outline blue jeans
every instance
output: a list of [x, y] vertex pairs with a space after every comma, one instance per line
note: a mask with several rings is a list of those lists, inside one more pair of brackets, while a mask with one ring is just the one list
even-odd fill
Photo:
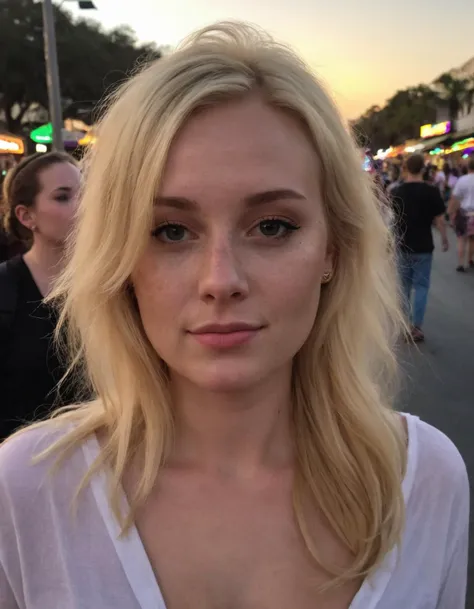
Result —
[[[422, 328], [427, 302], [429, 289], [432, 264], [432, 254], [424, 253], [409, 253], [401, 252], [399, 256], [399, 264], [404, 300], [405, 310], [407, 317], [414, 327]], [[412, 304], [412, 290], [414, 292], [413, 307]]]

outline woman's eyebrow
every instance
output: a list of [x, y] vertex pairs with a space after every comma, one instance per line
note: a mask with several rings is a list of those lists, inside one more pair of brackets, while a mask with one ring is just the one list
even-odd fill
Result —
[[[282, 200], [307, 200], [304, 195], [292, 189], [275, 189], [266, 191], [258, 192], [247, 196], [243, 199], [247, 206], [251, 207], [270, 203]], [[157, 196], [154, 202], [155, 206], [169, 207], [185, 211], [189, 211], [194, 210], [198, 207], [198, 203], [194, 200], [178, 196]]]
[[245, 199], [246, 204], [251, 207], [257, 205], [275, 202], [281, 200], [305, 200], [306, 198], [303, 194], [291, 189], [275, 189], [273, 190], [259, 192], [248, 196]]
[[159, 196], [155, 198], [154, 203], [155, 206], [169, 207], [185, 211], [194, 210], [198, 207], [198, 203], [195, 201], [184, 197], [172, 196]]

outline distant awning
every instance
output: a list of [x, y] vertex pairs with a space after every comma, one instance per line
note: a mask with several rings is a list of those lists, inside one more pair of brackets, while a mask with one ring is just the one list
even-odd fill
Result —
[[407, 154], [419, 153], [419, 152], [423, 151], [426, 141], [424, 140], [409, 140], [411, 141], [405, 143], [404, 153]]
[[469, 128], [465, 129], [455, 132], [450, 133], [450, 136], [445, 143], [447, 145], [451, 145], [455, 143], [474, 136], [474, 126]]
[[450, 134], [446, 134], [441, 136], [433, 138], [430, 138], [423, 147], [423, 152], [427, 152], [436, 148], [442, 143], [450, 137]]

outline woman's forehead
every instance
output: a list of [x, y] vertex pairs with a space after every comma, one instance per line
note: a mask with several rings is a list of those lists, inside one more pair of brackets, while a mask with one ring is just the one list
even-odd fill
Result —
[[[178, 134], [171, 147], [167, 161], [162, 185], [164, 193], [178, 186], [190, 189], [197, 185], [221, 183], [233, 184], [257, 181], [261, 190], [261, 181], [266, 182], [265, 188], [294, 188], [318, 174], [318, 159], [310, 138], [301, 124], [290, 114], [270, 106], [257, 97], [250, 97], [203, 110], [191, 117]], [[276, 184], [275, 181], [290, 180], [296, 183]]]
[[56, 163], [40, 171], [39, 176], [41, 183], [45, 185], [53, 185], [60, 182], [62, 186], [67, 186], [72, 187], [78, 185], [81, 176], [80, 171], [76, 166], [71, 163], [65, 162], [59, 162], [61, 163]]

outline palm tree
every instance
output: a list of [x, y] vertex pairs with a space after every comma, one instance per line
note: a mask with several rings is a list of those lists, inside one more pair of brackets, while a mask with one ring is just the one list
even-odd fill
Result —
[[466, 111], [469, 115], [474, 106], [474, 77], [471, 77], [468, 81], [468, 86], [465, 95], [465, 101]]
[[434, 84], [440, 86], [440, 98], [442, 102], [447, 105], [449, 113], [449, 119], [451, 123], [451, 130], [456, 132], [456, 125], [458, 116], [460, 111], [465, 105], [472, 106], [474, 93], [470, 79], [464, 78], [455, 78], [449, 73], [444, 73], [437, 79]]
[[440, 97], [439, 93], [429, 86], [422, 84], [411, 88], [412, 93], [415, 103], [420, 112], [427, 114], [421, 118], [427, 123], [436, 121], [436, 111], [440, 101]]

